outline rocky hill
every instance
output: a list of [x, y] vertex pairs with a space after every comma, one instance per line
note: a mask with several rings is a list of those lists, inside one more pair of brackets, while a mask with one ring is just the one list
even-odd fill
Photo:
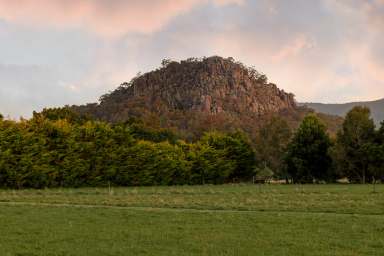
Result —
[[130, 83], [124, 83], [114, 91], [101, 97], [99, 104], [89, 104], [85, 106], [75, 107], [78, 112], [90, 114], [97, 118], [112, 122], [119, 122], [126, 121], [132, 118], [139, 118], [145, 121], [148, 125], [152, 126], [169, 128], [184, 132], [188, 138], [210, 129], [226, 130], [241, 129], [251, 133], [266, 120], [272, 116], [278, 115], [284, 117], [292, 126], [296, 126], [305, 114], [310, 111], [306, 108], [297, 107], [293, 94], [284, 92], [274, 84], [267, 81], [267, 77], [261, 74], [254, 69], [246, 67], [230, 58], [214, 57], [200, 59], [190, 59], [179, 62], [164, 60], [160, 69], [135, 77]]
[[354, 107], [357, 106], [364, 106], [369, 107], [371, 111], [372, 117], [378, 125], [382, 120], [383, 122], [384, 118], [384, 99], [379, 100], [363, 102], [356, 102], [341, 104], [334, 104], [312, 103], [301, 103], [298, 105], [306, 106], [313, 109], [318, 112], [325, 113], [325, 114], [336, 115], [343, 117], [344, 117], [346, 113]]

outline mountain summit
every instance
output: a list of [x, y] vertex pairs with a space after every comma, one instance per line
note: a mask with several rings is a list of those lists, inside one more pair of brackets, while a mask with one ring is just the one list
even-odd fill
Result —
[[267, 81], [267, 77], [254, 69], [247, 67], [231, 58], [225, 58], [215, 56], [201, 59], [192, 58], [178, 62], [169, 60], [163, 60], [161, 68], [136, 77], [128, 83], [124, 83], [114, 91], [101, 97], [99, 104], [91, 104], [75, 108], [80, 112], [90, 114], [98, 119], [114, 122], [124, 122], [133, 117], [145, 120], [149, 125], [186, 130], [194, 133], [209, 129], [234, 129], [253, 130], [271, 116], [282, 115], [294, 124], [299, 122], [307, 110], [297, 106], [293, 94], [284, 92], [274, 84]]

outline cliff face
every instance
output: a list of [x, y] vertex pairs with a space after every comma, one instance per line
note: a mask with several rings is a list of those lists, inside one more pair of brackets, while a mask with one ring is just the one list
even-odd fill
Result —
[[186, 61], [165, 63], [164, 67], [158, 70], [144, 74], [132, 80], [132, 82], [124, 84], [117, 90], [108, 95], [103, 96], [100, 106], [107, 105], [111, 102], [123, 105], [141, 99], [143, 104], [152, 111], [165, 110], [169, 110], [196, 111], [208, 114], [229, 113], [250, 113], [261, 115], [277, 112], [286, 109], [292, 109], [296, 107], [293, 95], [280, 90], [273, 84], [267, 82], [265, 76], [252, 69], [244, 67], [241, 63], [236, 63], [231, 59], [226, 59], [219, 57], [211, 57], [200, 60], [191, 59]]

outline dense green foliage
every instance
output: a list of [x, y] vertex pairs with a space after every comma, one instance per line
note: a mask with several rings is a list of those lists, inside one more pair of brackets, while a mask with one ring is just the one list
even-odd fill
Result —
[[285, 159], [287, 167], [287, 171], [291, 176], [295, 182], [312, 182], [315, 180], [327, 180], [330, 176], [329, 172], [331, 165], [331, 158], [329, 154], [329, 149], [331, 145], [331, 141], [326, 131], [325, 125], [314, 115], [308, 115], [303, 121], [301, 125], [296, 132], [291, 142], [288, 147], [287, 154]]
[[240, 180], [251, 177], [254, 166], [254, 153], [247, 138], [241, 133], [228, 134], [208, 133], [199, 141], [193, 143], [189, 143], [179, 140], [170, 131], [146, 129], [141, 123], [131, 123], [111, 125], [104, 122], [94, 121], [78, 116], [66, 108], [45, 110], [40, 113], [35, 113], [32, 119], [18, 122], [6, 120], [0, 120], [0, 183], [2, 187], [17, 188], [29, 187], [33, 188], [54, 187], [105, 186], [109, 184], [122, 186], [133, 185], [169, 185], [182, 184], [223, 183], [233, 179]]
[[284, 168], [284, 155], [286, 151], [292, 136], [292, 132], [287, 122], [283, 119], [276, 117], [274, 117], [261, 128], [258, 135], [256, 142], [257, 156], [259, 162], [265, 170], [266, 167], [272, 171], [276, 177], [282, 178], [287, 177], [286, 168]]
[[172, 130], [149, 127], [139, 119], [131, 119], [124, 123], [114, 124], [93, 120], [88, 117], [79, 115], [67, 107], [64, 108], [46, 109], [39, 113], [34, 113], [30, 120], [11, 121], [0, 117], [0, 186], [8, 188], [26, 188], [100, 186], [135, 186], [197, 184], [219, 184], [233, 182], [250, 182], [252, 177], [284, 179], [302, 183], [334, 181], [338, 178], [347, 178], [352, 182], [364, 183], [384, 179], [384, 121], [377, 130], [366, 107], [357, 107], [351, 110], [346, 117], [342, 128], [334, 139], [329, 138], [326, 127], [316, 115], [311, 114], [305, 117], [300, 126], [292, 136], [290, 127], [283, 119], [271, 118], [268, 123], [258, 131], [258, 135], [252, 141], [241, 131], [226, 133], [215, 131], [205, 132], [199, 139], [192, 141], [184, 141]]
[[337, 135], [333, 144], [326, 132], [326, 127], [314, 116], [307, 116], [303, 121], [289, 145], [285, 158], [285, 167], [288, 173], [294, 182], [332, 181], [338, 178], [347, 178], [351, 182], [358, 183], [375, 182], [379, 180], [383, 181], [384, 177], [384, 121], [380, 128], [376, 129], [368, 108], [358, 106], [349, 111], [345, 118], [342, 128]]
[[365, 107], [355, 107], [347, 114], [342, 128], [337, 137], [337, 145], [335, 149], [336, 153], [336, 161], [338, 169], [341, 175], [348, 177], [352, 181], [356, 181], [364, 183], [379, 178], [383, 175], [382, 170], [384, 156], [382, 134], [383, 127], [378, 131], [375, 130], [375, 125], [373, 120], [370, 116], [370, 110]]
[[[201, 176], [203, 185], [209, 178], [208, 182], [216, 184], [231, 181], [250, 179], [253, 175], [256, 162], [254, 152], [247, 138], [242, 133], [238, 132], [231, 134], [224, 134], [215, 132], [211, 132], [204, 135], [199, 142], [197, 146], [198, 149], [193, 151], [198, 152], [192, 157], [195, 157], [194, 165], [192, 169], [194, 174], [206, 174]], [[227, 170], [224, 172], [219, 170]]]

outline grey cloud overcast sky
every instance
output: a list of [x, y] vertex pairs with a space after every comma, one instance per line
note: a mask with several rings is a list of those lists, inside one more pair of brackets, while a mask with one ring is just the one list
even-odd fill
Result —
[[33, 110], [39, 110], [45, 107], [94, 102], [104, 93], [131, 79], [136, 73], [148, 71], [159, 66], [163, 58], [180, 59], [213, 55], [230, 56], [264, 73], [282, 89], [294, 93], [298, 101], [342, 102], [360, 100], [373, 100], [384, 96], [384, 0], [176, 0], [19, 0], [0, 0], [0, 112], [13, 117], [30, 116]]

